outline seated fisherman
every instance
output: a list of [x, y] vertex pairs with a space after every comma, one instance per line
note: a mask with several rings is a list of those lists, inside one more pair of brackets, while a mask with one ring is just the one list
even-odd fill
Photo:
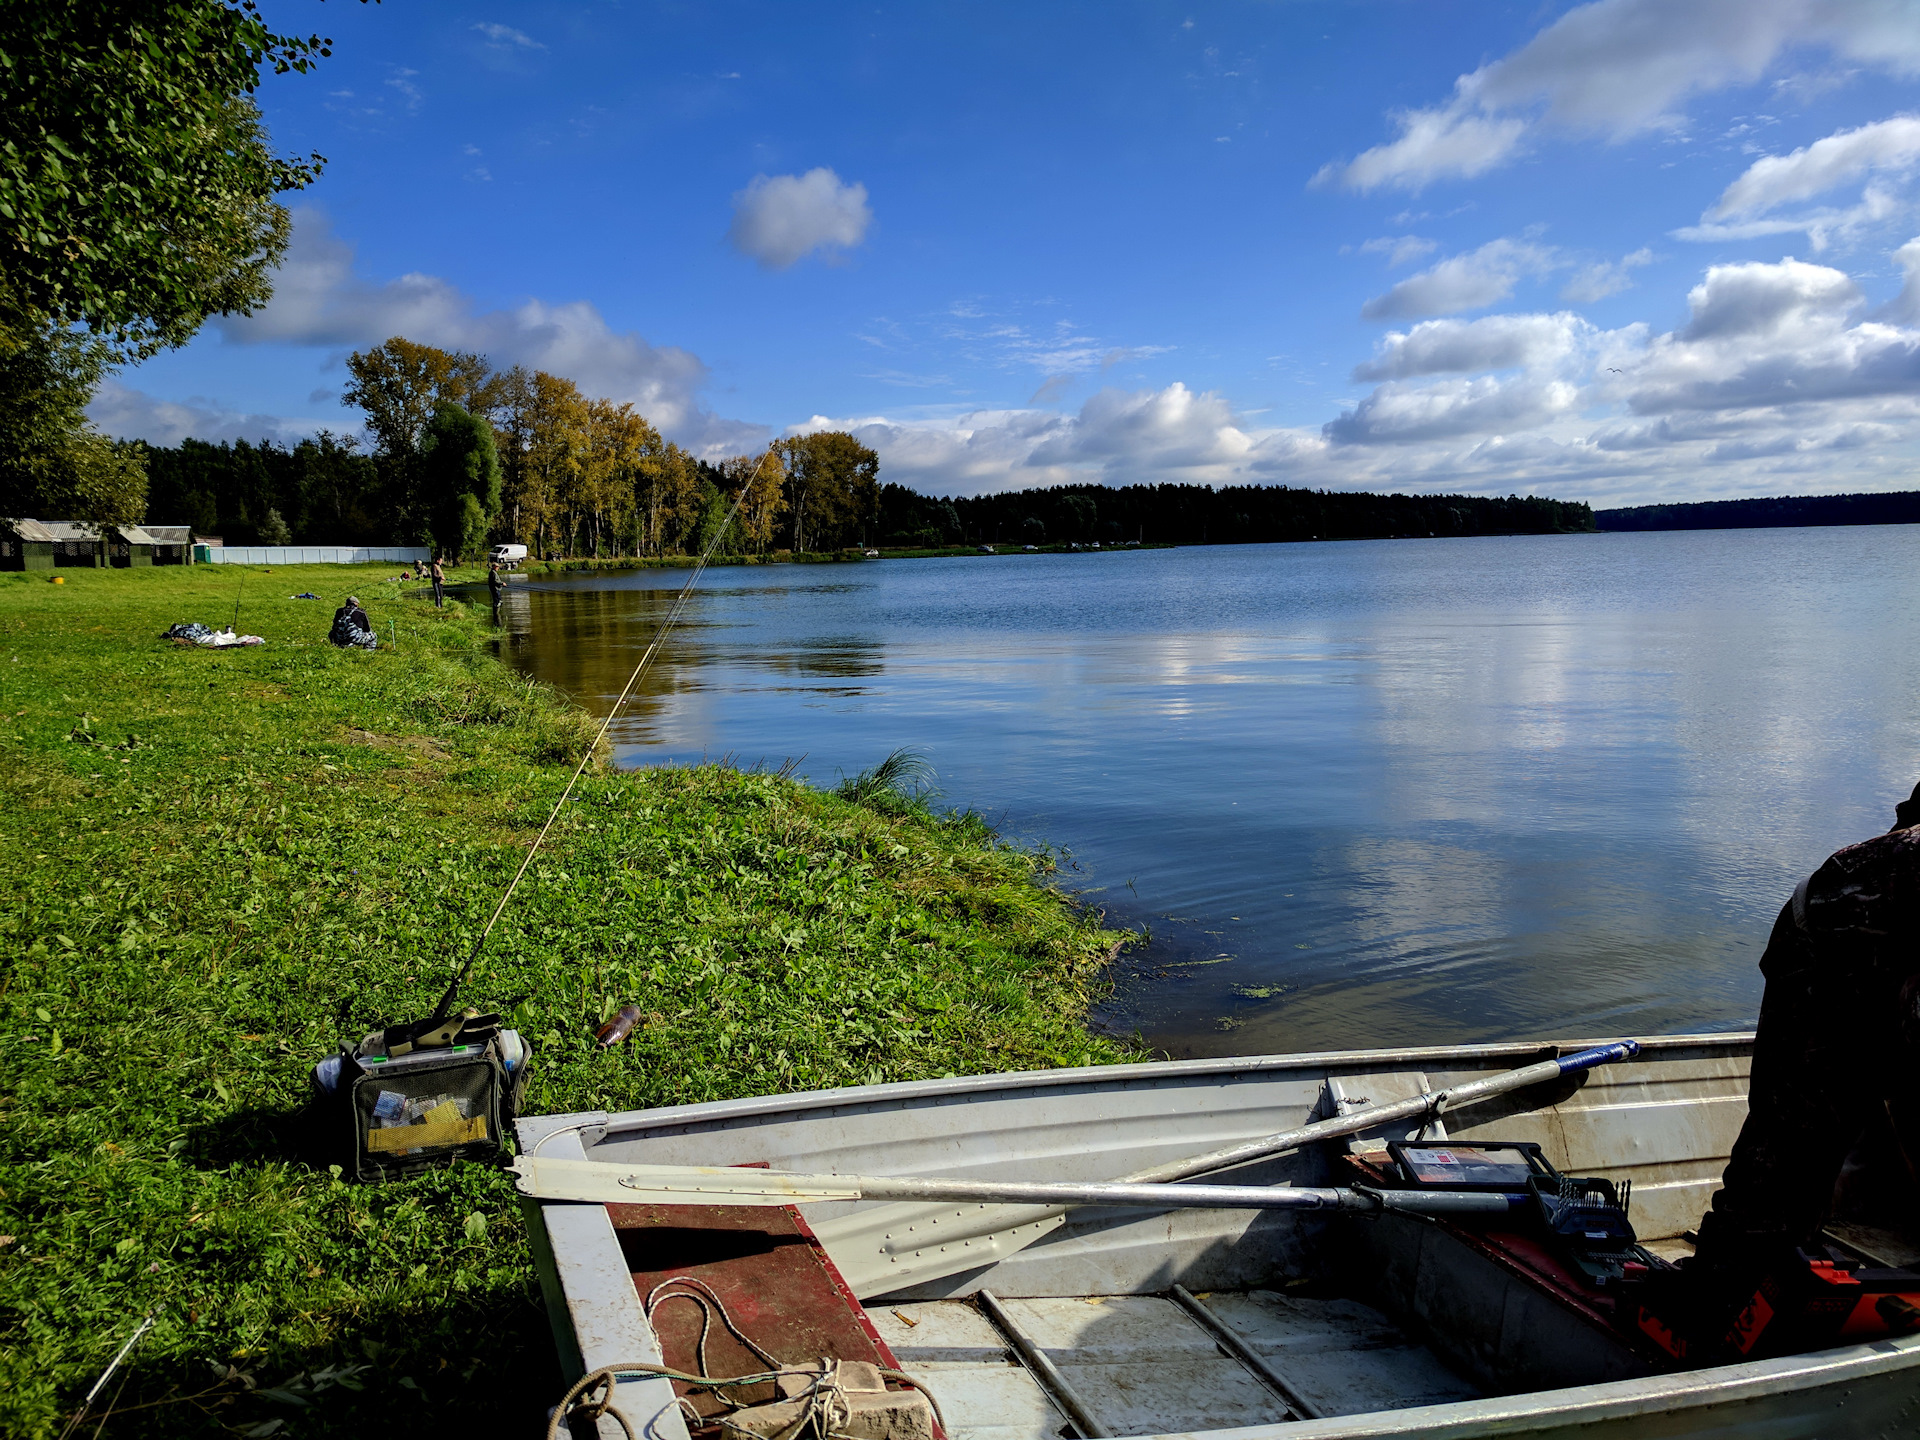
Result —
[[356, 596], [348, 596], [345, 603], [335, 612], [328, 638], [335, 646], [377, 649], [377, 639], [369, 619]]
[[1689, 1274], [1736, 1292], [1771, 1261], [1816, 1240], [1835, 1202], [1836, 1184], [1856, 1148], [1890, 1132], [1893, 1172], [1880, 1178], [1897, 1189], [1909, 1185], [1920, 1153], [1920, 785], [1898, 806], [1893, 830], [1837, 852], [1796, 889], [1774, 926], [1760, 967], [1766, 979], [1752, 1064], [1748, 1115], [1701, 1231]]

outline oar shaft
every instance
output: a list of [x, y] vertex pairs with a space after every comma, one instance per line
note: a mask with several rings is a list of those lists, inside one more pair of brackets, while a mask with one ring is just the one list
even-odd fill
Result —
[[1641, 1049], [1637, 1041], [1625, 1040], [1403, 1100], [1361, 1110], [1187, 1158], [1141, 1169], [1121, 1178], [1121, 1183], [1174, 1181], [1214, 1172], [1265, 1158], [1315, 1142], [1354, 1134], [1379, 1125], [1423, 1115], [1435, 1115], [1613, 1061], [1631, 1058]]
[[913, 1201], [979, 1205], [1035, 1205], [1057, 1207], [1276, 1209], [1408, 1209], [1428, 1213], [1505, 1213], [1519, 1200], [1506, 1194], [1457, 1191], [1362, 1191], [1308, 1187], [1032, 1182], [792, 1173], [751, 1169], [633, 1165], [605, 1162], [523, 1157], [514, 1164], [522, 1192], [541, 1199], [620, 1203], [772, 1206], [840, 1201]]

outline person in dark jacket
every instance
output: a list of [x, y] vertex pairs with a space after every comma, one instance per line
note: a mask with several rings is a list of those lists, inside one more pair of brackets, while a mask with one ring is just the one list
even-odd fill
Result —
[[442, 607], [444, 602], [444, 573], [439, 556], [436, 554], [432, 560], [430, 570], [431, 581], [436, 609]]
[[499, 624], [499, 611], [504, 587], [498, 563], [489, 563], [488, 580], [492, 609], [492, 619], [495, 624]]
[[348, 596], [345, 603], [335, 612], [328, 638], [335, 646], [371, 649], [377, 649], [377, 640], [370, 621], [357, 596]]
[[1913, 1167], [1920, 1158], [1920, 785], [1897, 807], [1891, 831], [1838, 851], [1796, 889], [1776, 920], [1760, 967], [1766, 979], [1752, 1060], [1748, 1114], [1688, 1267], [1703, 1278], [1724, 1277], [1732, 1288], [1795, 1247], [1814, 1245], [1836, 1202], [1836, 1184], [1859, 1156], [1887, 1172], [1849, 1189], [1912, 1194]]

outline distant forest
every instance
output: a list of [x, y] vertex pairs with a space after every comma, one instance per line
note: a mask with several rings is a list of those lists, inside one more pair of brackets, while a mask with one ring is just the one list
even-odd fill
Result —
[[[1135, 541], [1196, 544], [1592, 531], [1596, 519], [1587, 504], [1538, 498], [1393, 495], [1256, 486], [1215, 489], [1197, 485], [1067, 486], [956, 499], [929, 497], [892, 483], [879, 485], [876, 509], [848, 506], [805, 538], [821, 549], [856, 544], [931, 548], [967, 544], [1051, 544]], [[377, 544], [391, 540], [397, 523], [377, 458], [325, 434], [298, 444], [184, 441], [180, 446], [147, 449], [148, 519], [154, 523], [190, 524], [203, 533], [222, 533], [228, 543]], [[731, 492], [740, 460], [719, 468], [687, 459], [690, 472], [711, 505], [722, 489]], [[576, 534], [574, 547], [553, 542], [576, 528], [562, 523], [540, 535], [550, 549], [578, 549], [587, 538]], [[702, 527], [696, 522], [669, 539], [667, 549], [696, 542]], [[624, 554], [628, 548], [608, 537], [605, 551]]]
[[1184, 544], [1213, 544], [1344, 539], [1584, 532], [1594, 530], [1594, 517], [1587, 504], [1526, 497], [1410, 496], [1258, 486], [1213, 488], [1188, 484], [1135, 485], [1117, 488], [1081, 484], [948, 500], [927, 497], [890, 482], [880, 490], [880, 544], [891, 547], [967, 544], [1037, 544], [1139, 541]]
[[1746, 499], [1640, 506], [1597, 511], [1593, 520], [1600, 531], [1636, 531], [1895, 524], [1920, 523], [1920, 491]]

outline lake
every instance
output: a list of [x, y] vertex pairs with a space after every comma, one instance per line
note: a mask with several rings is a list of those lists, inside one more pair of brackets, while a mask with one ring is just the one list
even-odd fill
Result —
[[[1883, 830], [1920, 773], [1920, 526], [1262, 545], [709, 569], [678, 628], [612, 731], [621, 763], [800, 761], [799, 773], [826, 786], [908, 746], [934, 765], [943, 805], [977, 809], [1013, 840], [1067, 851], [1066, 884], [1151, 941], [1124, 959], [1100, 1023], [1182, 1056], [1747, 1027], [1758, 1009], [1760, 956], [1773, 918], [1797, 881], [1834, 849]], [[603, 716], [688, 573], [669, 570], [514, 582], [503, 612], [505, 656]]]

